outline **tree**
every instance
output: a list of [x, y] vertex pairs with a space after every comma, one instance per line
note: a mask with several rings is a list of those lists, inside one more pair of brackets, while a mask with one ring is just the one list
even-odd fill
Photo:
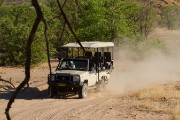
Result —
[[27, 85], [30, 78], [30, 73], [31, 57], [31, 48], [35, 35], [36, 32], [38, 28], [38, 26], [43, 18], [43, 14], [42, 13], [41, 8], [40, 8], [38, 3], [37, 0], [32, 0], [32, 5], [35, 7], [37, 16], [34, 23], [29, 36], [27, 41], [26, 50], [26, 54], [25, 69], [25, 77], [23, 81], [21, 83], [17, 88], [13, 95], [11, 97], [7, 105], [7, 107], [5, 111], [6, 116], [8, 120], [11, 120], [11, 118], [9, 114], [9, 111], [13, 102], [17, 95], [20, 91], [25, 85], [26, 83]]
[[[33, 7], [28, 3], [24, 3], [20, 5], [12, 4], [14, 5], [2, 5], [0, 8], [0, 20], [1, 18], [0, 25], [0, 40], [1, 38], [0, 45], [4, 48], [5, 48], [7, 52], [2, 56], [0, 58], [6, 65], [24, 65], [25, 61], [25, 51], [26, 41], [31, 28], [31, 24], [35, 18], [35, 11]], [[37, 33], [35, 37], [36, 41], [33, 43], [32, 48], [32, 64], [37, 64], [43, 62], [47, 59], [46, 56], [46, 50], [45, 41], [43, 41], [44, 37], [44, 35], [43, 24], [40, 24], [37, 30]], [[56, 26], [59, 22], [60, 21], [52, 21], [51, 25], [50, 23], [49, 25], [49, 29], [50, 28], [48, 36], [49, 36], [50, 40], [51, 51], [55, 51], [54, 50], [52, 46], [56, 39], [56, 34], [57, 34], [55, 30]], [[51, 19], [55, 15], [54, 14], [48, 6], [44, 5], [41, 5], [42, 9], [47, 19]]]
[[152, 30], [157, 24], [158, 22], [157, 23], [158, 19], [157, 21], [158, 17], [157, 18], [158, 14], [158, 9], [154, 7], [154, 3], [150, 1], [144, 1], [144, 5], [140, 8], [138, 13], [140, 13], [136, 16], [138, 17], [137, 20], [137, 24], [139, 25], [138, 29], [142, 36], [143, 34], [146, 38], [149, 35]]
[[[47, 34], [47, 23], [45, 19], [40, 6], [37, 0], [32, 0], [31, 2], [35, 9], [37, 15], [32, 28], [29, 36], [27, 41], [26, 48], [26, 53], [25, 70], [25, 77], [24, 79], [17, 88], [13, 95], [11, 97], [7, 105], [7, 107], [5, 111], [6, 116], [8, 120], [11, 120], [11, 118], [9, 114], [9, 111], [16, 97], [20, 91], [25, 85], [26, 83], [27, 85], [30, 79], [30, 74], [31, 58], [31, 52], [32, 44], [34, 40], [36, 32], [41, 21], [43, 22], [44, 26], [44, 34], [46, 41], [47, 50], [48, 62], [50, 71], [50, 75], [52, 74], [51, 71], [51, 67], [49, 53], [48, 39]], [[57, 3], [64, 20], [68, 26], [69, 28], [69, 29], [74, 36], [76, 40], [76, 41], [81, 47], [84, 51], [84, 49], [78, 38], [76, 36], [69, 22], [63, 9], [62, 8], [61, 4], [60, 4], [59, 0], [57, 0]]]
[[180, 27], [180, 7], [177, 5], [171, 5], [164, 7], [162, 11], [162, 20], [161, 24], [165, 26], [167, 26], [168, 29], [175, 29]]
[[[77, 1], [79, 0], [71, 1], [65, 0], [60, 2], [65, 12], [71, 26], [74, 32], [80, 40], [85, 41], [107, 41], [122, 40], [117, 38], [123, 38], [125, 37], [136, 38], [136, 36], [147, 36], [151, 31], [155, 23], [157, 17], [156, 15], [156, 11], [150, 3], [144, 4], [137, 2], [132, 2], [121, 0], [85, 0]], [[0, 45], [8, 51], [5, 55], [1, 56], [0, 58], [5, 64], [14, 65], [23, 65], [25, 62], [25, 42], [28, 38], [28, 34], [30, 31], [31, 24], [34, 18], [35, 11], [28, 2], [23, 2], [25, 3], [19, 5], [13, 4], [8, 5], [4, 4], [0, 7], [0, 40], [1, 38]], [[63, 18], [62, 14], [59, 13], [59, 9], [56, 0], [52, 0], [50, 1], [42, 1], [41, 6], [42, 10], [47, 20], [48, 27], [49, 29], [48, 33], [50, 49], [50, 53], [53, 54], [55, 53], [57, 48], [62, 45], [68, 42], [72, 42], [76, 40], [69, 29]], [[33, 43], [32, 54], [33, 52], [32, 60], [32, 64], [37, 64], [45, 61], [46, 59], [45, 45], [43, 39], [43, 26], [41, 23], [38, 28], [36, 36], [35, 35], [36, 42]]]
[[[18, 64], [23, 65], [25, 62], [25, 52], [26, 40], [28, 39], [28, 35], [30, 31], [31, 25], [31, 24], [33, 21], [35, 15], [35, 11], [32, 9], [30, 4], [28, 3], [26, 3], [21, 6], [13, 5], [0, 6], [0, 20], [1, 18], [0, 25], [0, 34], [1, 38], [0, 45], [2, 45], [6, 50], [7, 51], [4, 57], [2, 58], [1, 58], [4, 62], [6, 64], [12, 65], [16, 65]], [[32, 63], [37, 63], [41, 62], [45, 60], [45, 46], [43, 40], [42, 41], [43, 35], [43, 31], [42, 24], [38, 29], [38, 33], [35, 37], [36, 41], [32, 46], [33, 46], [32, 52], [33, 54], [32, 59]]]

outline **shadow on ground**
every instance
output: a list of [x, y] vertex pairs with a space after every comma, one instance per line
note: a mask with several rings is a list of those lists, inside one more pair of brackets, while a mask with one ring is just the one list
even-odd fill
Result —
[[[23, 88], [17, 96], [16, 99], [23, 99], [27, 100], [38, 99], [45, 99], [49, 98], [48, 94], [48, 90], [47, 89], [43, 90], [40, 90], [36, 87], [29, 87], [27, 88]], [[15, 88], [14, 90], [11, 86], [9, 89], [8, 87], [6, 91], [1, 91], [0, 94], [0, 99], [2, 99], [9, 100], [12, 95], [15, 91]], [[58, 94], [58, 95], [50, 99], [80, 99], [78, 95], [76, 94], [67, 94], [69, 95], [62, 94]], [[91, 94], [91, 93], [95, 94], [95, 92], [91, 90], [89, 90], [88, 93]]]
[[[45, 90], [40, 91], [38, 88], [34, 87], [28, 87], [30, 88], [26, 88], [22, 89], [16, 98], [17, 99], [24, 99], [28, 100], [37, 99], [43, 99], [48, 98], [48, 91], [47, 89]], [[0, 99], [4, 99], [9, 100], [12, 94], [14, 93], [15, 89], [10, 89], [7, 91], [1, 92], [0, 95]]]
[[[37, 99], [45, 99], [49, 98], [48, 95], [48, 91], [47, 89], [43, 90], [42, 91], [35, 87], [28, 87], [30, 88], [25, 88], [21, 90], [21, 91], [16, 98], [17, 99], [24, 99], [28, 100]], [[15, 91], [16, 90], [12, 88], [10, 89], [9, 89], [6, 91], [1, 92], [0, 95], [0, 99], [4, 99], [9, 100], [12, 95]], [[56, 97], [50, 98], [53, 99], [79, 99], [78, 95], [72, 94], [68, 94], [70, 95], [57, 95]]]

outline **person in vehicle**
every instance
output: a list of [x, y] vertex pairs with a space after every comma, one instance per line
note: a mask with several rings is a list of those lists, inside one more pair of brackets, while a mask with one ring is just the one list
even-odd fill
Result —
[[65, 68], [74, 69], [76, 68], [74, 62], [72, 61], [67, 61], [65, 66], [67, 67]]

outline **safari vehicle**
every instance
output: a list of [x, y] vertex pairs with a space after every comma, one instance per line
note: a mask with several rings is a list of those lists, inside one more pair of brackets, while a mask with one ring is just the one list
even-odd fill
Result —
[[54, 97], [58, 95], [78, 94], [80, 99], [81, 98], [85, 98], [87, 95], [87, 90], [92, 88], [96, 88], [97, 89], [104, 86], [108, 83], [109, 78], [113, 68], [113, 51], [114, 43], [112, 42], [81, 42], [82, 46], [84, 47], [85, 51], [81, 51], [81, 48], [79, 44], [75, 43], [69, 43], [59, 48], [61, 49], [59, 54], [60, 60], [59, 58], [59, 63], [54, 73], [50, 75], [48, 75], [48, 82], [49, 86], [48, 89], [49, 97]]

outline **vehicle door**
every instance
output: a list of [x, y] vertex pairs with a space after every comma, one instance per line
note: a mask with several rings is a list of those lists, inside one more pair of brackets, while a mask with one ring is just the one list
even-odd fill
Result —
[[88, 84], [88, 86], [92, 86], [96, 84], [97, 80], [97, 75], [96, 70], [92, 70], [90, 71], [89, 71]]

